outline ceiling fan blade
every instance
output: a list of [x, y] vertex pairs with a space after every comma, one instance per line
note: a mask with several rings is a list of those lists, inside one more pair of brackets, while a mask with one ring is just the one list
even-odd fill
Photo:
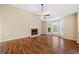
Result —
[[41, 16], [39, 15], [34, 15], [37, 16]]
[[48, 14], [44, 15], [47, 16], [51, 16]]

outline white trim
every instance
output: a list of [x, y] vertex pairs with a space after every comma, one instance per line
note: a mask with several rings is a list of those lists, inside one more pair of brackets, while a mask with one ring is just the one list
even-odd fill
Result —
[[61, 36], [59, 37], [61, 37], [71, 40], [76, 41], [78, 40], [73, 40], [73, 38], [71, 38], [59, 35]]
[[0, 42], [9, 41], [10, 40], [14, 40], [22, 38], [28, 37], [30, 36], [22, 36], [24, 37], [19, 37], [13, 38], [2, 40], [0, 40]]
[[76, 42], [79, 44], [79, 41]]
[[33, 35], [29, 37], [35, 37], [41, 35], [39, 34], [37, 35]]
[[59, 36], [63, 38], [64, 38], [71, 40], [76, 41], [78, 40], [73, 40], [73, 38], [66, 37], [62, 35], [51, 34], [54, 35]]
[[77, 36], [77, 42], [79, 45], [79, 32], [76, 33], [78, 33]]

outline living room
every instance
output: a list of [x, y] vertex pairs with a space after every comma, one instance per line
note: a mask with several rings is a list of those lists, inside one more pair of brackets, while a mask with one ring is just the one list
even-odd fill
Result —
[[[33, 53], [40, 54], [38, 53], [43, 54], [41, 53], [47, 54], [51, 54], [49, 53], [56, 54], [64, 54], [69, 53], [69, 54], [71, 53], [76, 54], [74, 53], [79, 53], [79, 37], [78, 39], [79, 33], [79, 6], [78, 4], [74, 5], [75, 4], [67, 5], [69, 4], [65, 5], [67, 4], [60, 5], [56, 4], [52, 5], [54, 4], [21, 4], [23, 5], [19, 4], [18, 5], [16, 4], [11, 5], [5, 4], [7, 5], [2, 4], [1, 6], [0, 4], [0, 36], [1, 34], [0, 39], [0, 49], [1, 49], [0, 53], [5, 54], [5, 53], [10, 54], [35, 54]], [[33, 50], [35, 51], [31, 51], [31, 49]], [[22, 51], [20, 50], [21, 48], [22, 50]], [[54, 42], [55, 44], [52, 43]], [[50, 46], [52, 45], [53, 47]], [[68, 46], [70, 47], [65, 47]], [[50, 44], [49, 42], [50, 40]], [[6, 47], [7, 45], [7, 49]], [[26, 47], [23, 47], [24, 46]], [[28, 47], [30, 48], [27, 48]], [[47, 49], [44, 49], [45, 48]]]

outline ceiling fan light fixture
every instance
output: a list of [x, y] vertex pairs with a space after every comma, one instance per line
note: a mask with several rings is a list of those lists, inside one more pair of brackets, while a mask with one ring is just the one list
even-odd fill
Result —
[[50, 14], [44, 11], [44, 4], [41, 4], [41, 8], [42, 6], [40, 15], [37, 16], [40, 16], [40, 19], [46, 19], [48, 15], [49, 17], [50, 15]]

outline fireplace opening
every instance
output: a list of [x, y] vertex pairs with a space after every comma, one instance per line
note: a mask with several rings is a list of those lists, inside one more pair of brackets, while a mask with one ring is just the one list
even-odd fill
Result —
[[31, 35], [38, 35], [38, 29], [36, 28], [32, 28], [31, 31]]

